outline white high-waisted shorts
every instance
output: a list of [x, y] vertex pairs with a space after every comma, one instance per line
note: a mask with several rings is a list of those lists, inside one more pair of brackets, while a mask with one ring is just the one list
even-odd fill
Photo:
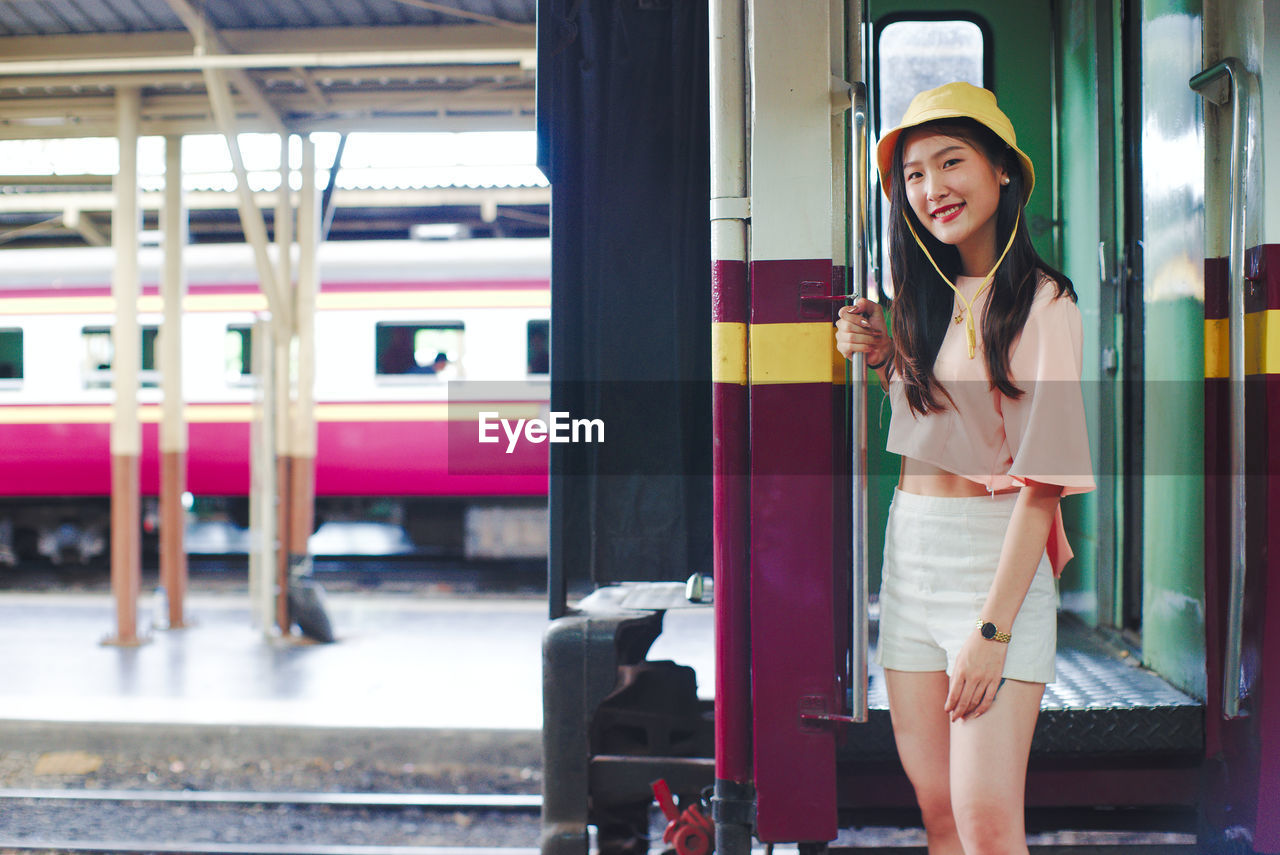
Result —
[[[961, 647], [975, 627], [992, 583], [1018, 492], [987, 496], [952, 498], [924, 496], [895, 490], [889, 513], [885, 543], [882, 584], [879, 597], [880, 619], [876, 661], [885, 668], [904, 671], [951, 671]], [[1011, 628], [999, 627], [1012, 635], [1002, 675], [1006, 678], [1046, 684], [1055, 680], [1057, 591], [1048, 557], [1042, 555], [1035, 577]]]

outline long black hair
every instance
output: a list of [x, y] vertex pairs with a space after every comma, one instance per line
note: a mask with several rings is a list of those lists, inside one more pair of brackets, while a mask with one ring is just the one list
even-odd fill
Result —
[[946, 409], [942, 398], [949, 398], [932, 371], [953, 313], [953, 291], [938, 274], [907, 228], [905, 215], [943, 273], [954, 282], [962, 271], [959, 250], [936, 239], [916, 216], [907, 199], [902, 172], [903, 154], [908, 136], [919, 128], [962, 139], [984, 155], [993, 166], [1004, 168], [1010, 180], [1002, 186], [996, 213], [996, 247], [1002, 250], [1017, 222], [1017, 231], [1009, 251], [988, 288], [990, 296], [981, 329], [991, 386], [1012, 399], [1024, 394], [1010, 379], [1010, 349], [1026, 322], [1042, 272], [1055, 283], [1058, 297], [1077, 298], [1069, 278], [1045, 263], [1032, 245], [1023, 210], [1026, 182], [1017, 155], [998, 135], [974, 119], [950, 118], [928, 122], [900, 134], [895, 145], [890, 189], [890, 264], [896, 292], [890, 308], [895, 348], [892, 367], [903, 377], [907, 401], [913, 411], [923, 414]]

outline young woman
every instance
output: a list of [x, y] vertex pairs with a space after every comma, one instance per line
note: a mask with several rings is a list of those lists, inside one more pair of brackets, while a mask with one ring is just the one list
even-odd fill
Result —
[[879, 305], [863, 298], [839, 311], [836, 346], [848, 359], [860, 351], [888, 389], [892, 409], [887, 450], [902, 455], [900, 479], [889, 512], [880, 603], [878, 661], [883, 665], [898, 751], [922, 810], [931, 855], [1027, 853], [1023, 816], [1026, 767], [1044, 685], [1054, 679], [1057, 597], [1055, 579], [1070, 556], [1058, 507], [1060, 496], [1091, 490], [1093, 485], [1081, 390], [1081, 321], [1071, 282], [1040, 259], [1030, 241], [1023, 208], [1035, 182], [1032, 162], [1017, 146], [1013, 128], [989, 91], [955, 82], [915, 96], [901, 124], [883, 136], [876, 149], [881, 181], [891, 202], [890, 257], [896, 293], [891, 305], [892, 338]]

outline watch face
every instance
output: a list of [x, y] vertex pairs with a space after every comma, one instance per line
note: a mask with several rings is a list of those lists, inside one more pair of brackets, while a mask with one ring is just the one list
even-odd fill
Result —
[[980, 630], [982, 637], [989, 640], [994, 638], [998, 630], [995, 624], [991, 622], [984, 622], [982, 625]]

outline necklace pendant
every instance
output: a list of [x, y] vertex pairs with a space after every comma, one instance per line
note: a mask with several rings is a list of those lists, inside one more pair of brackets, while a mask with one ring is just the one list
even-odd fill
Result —
[[954, 322], [958, 325], [963, 321], [964, 313], [963, 311], [959, 313], [954, 317]]

